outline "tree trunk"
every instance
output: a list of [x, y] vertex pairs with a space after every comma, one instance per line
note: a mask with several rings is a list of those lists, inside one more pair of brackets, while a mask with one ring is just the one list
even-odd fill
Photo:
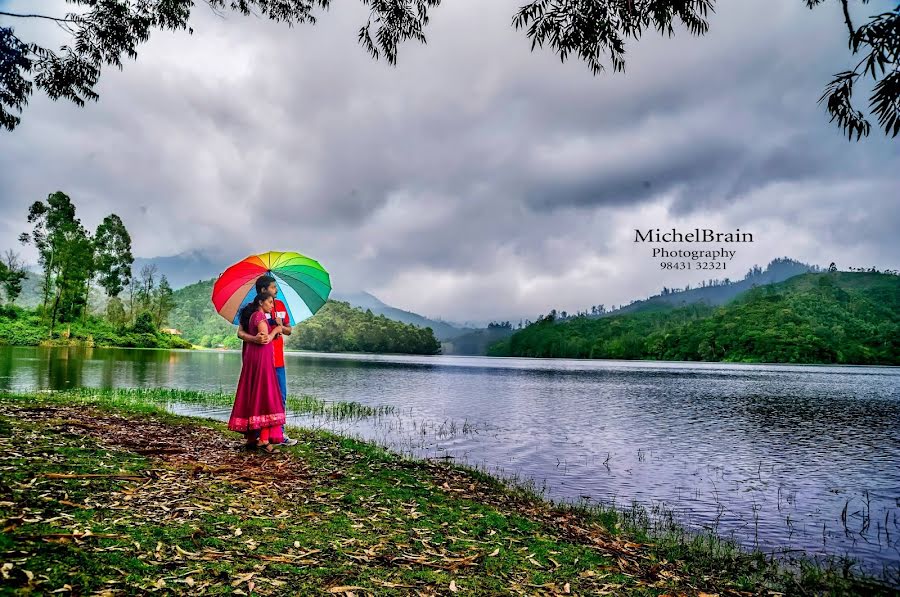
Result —
[[89, 276], [85, 284], [85, 301], [83, 309], [82, 320], [83, 324], [87, 324], [87, 318], [89, 310], [90, 290], [90, 285], [91, 279]]
[[42, 316], [44, 321], [46, 321], [47, 307], [49, 300], [54, 263], [55, 251], [55, 246], [51, 250], [49, 265], [48, 263], [45, 269], [44, 292], [44, 299], [42, 307]]
[[49, 338], [52, 339], [53, 330], [55, 326], [56, 319], [58, 307], [61, 296], [61, 291], [58, 291], [55, 298], [53, 307], [52, 314], [51, 322], [49, 330]]

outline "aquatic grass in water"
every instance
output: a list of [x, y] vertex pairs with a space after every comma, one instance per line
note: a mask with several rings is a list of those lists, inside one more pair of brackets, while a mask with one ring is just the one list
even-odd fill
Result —
[[[208, 392], [163, 388], [142, 389], [134, 388], [107, 389], [79, 388], [60, 392], [65, 398], [86, 403], [99, 403], [111, 406], [134, 408], [140, 408], [145, 405], [168, 405], [176, 403], [230, 407], [234, 401], [234, 395], [230, 393], [216, 392]], [[343, 420], [382, 416], [393, 413], [395, 409], [391, 406], [369, 406], [354, 402], [327, 402], [308, 395], [301, 396], [288, 396], [287, 407], [290, 414], [323, 416], [329, 419]]]

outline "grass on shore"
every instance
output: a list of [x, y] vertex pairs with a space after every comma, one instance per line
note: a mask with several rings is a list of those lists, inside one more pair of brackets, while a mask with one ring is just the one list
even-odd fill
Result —
[[169, 415], [139, 393], [80, 391], [56, 394], [0, 395], [0, 593], [118, 594], [170, 593], [213, 594], [471, 595], [670, 594], [895, 594], [881, 585], [806, 566], [792, 574], [758, 554], [742, 553], [726, 543], [704, 539], [678, 542], [652, 541], [613, 510], [590, 512], [549, 504], [484, 474], [447, 465], [402, 459], [376, 446], [320, 431], [295, 430], [300, 443], [273, 456], [241, 451], [238, 438], [221, 423]]
[[[65, 395], [67, 400], [87, 405], [101, 403], [105, 405], [131, 410], [146, 410], [155, 411], [172, 403], [177, 403], [231, 406], [234, 402], [234, 393], [218, 392], [204, 392], [188, 390], [161, 388], [148, 389], [138, 388], [131, 389], [125, 388], [108, 389], [78, 388], [66, 391]], [[288, 412], [298, 415], [315, 415], [338, 419], [371, 417], [392, 414], [395, 409], [391, 406], [382, 406], [374, 407], [355, 402], [327, 402], [308, 395], [296, 396], [289, 395], [287, 402]]]

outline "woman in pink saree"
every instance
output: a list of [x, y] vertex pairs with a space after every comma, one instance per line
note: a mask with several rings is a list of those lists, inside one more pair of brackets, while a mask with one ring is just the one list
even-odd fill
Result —
[[241, 310], [240, 324], [246, 333], [260, 335], [261, 344], [245, 343], [243, 348], [242, 367], [235, 398], [235, 403], [228, 424], [229, 430], [244, 433], [248, 446], [258, 446], [270, 453], [275, 451], [273, 444], [282, 443], [281, 427], [285, 422], [285, 412], [276, 375], [272, 340], [280, 333], [280, 327], [267, 321], [266, 314], [273, 309], [273, 298], [267, 294], [259, 294]]

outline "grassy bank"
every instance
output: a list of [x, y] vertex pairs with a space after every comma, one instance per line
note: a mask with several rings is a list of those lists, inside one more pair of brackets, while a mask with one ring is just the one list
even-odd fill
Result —
[[[746, 554], [721, 541], [650, 539], [621, 514], [552, 505], [482, 474], [446, 465], [402, 459], [375, 446], [319, 431], [295, 430], [300, 444], [272, 456], [240, 450], [238, 435], [226, 431], [221, 423], [169, 415], [160, 409], [161, 392], [83, 391], [56, 394], [0, 395], [0, 574], [0, 593], [122, 594], [159, 593], [291, 595], [534, 594], [722, 594], [894, 594], [865, 580], [803, 566], [792, 574], [758, 554]], [[328, 409], [311, 398], [291, 405]], [[197, 393], [175, 393], [176, 400], [205, 399]], [[373, 414], [357, 409], [353, 417]]]

